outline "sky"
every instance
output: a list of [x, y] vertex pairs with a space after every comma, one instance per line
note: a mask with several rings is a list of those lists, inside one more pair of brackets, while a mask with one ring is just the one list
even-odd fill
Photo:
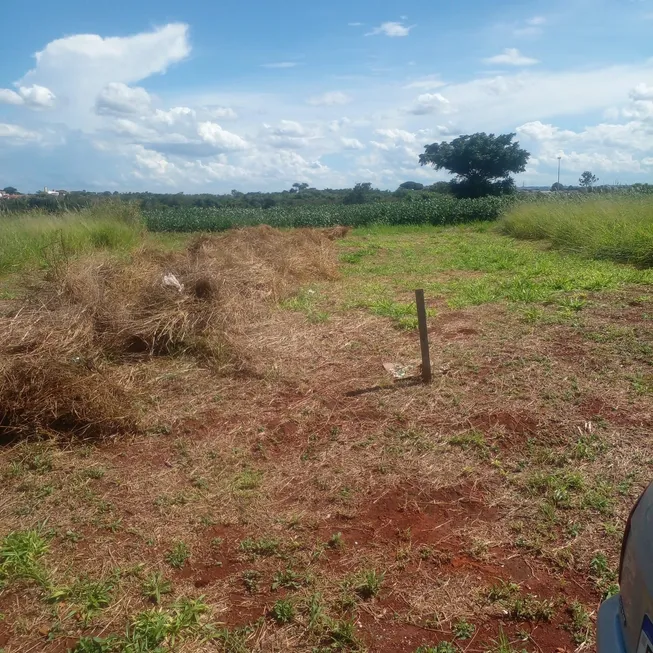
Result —
[[653, 182], [653, 0], [459, 0], [450, 3], [439, 0], [238, 0], [114, 0], [102, 4], [82, 0], [34, 1], [3, 6], [0, 46], [0, 188], [11, 185], [26, 193], [43, 188], [102, 191], [211, 192], [284, 190], [301, 181], [319, 188], [349, 187], [360, 181], [391, 189], [408, 180], [429, 184], [447, 178], [447, 173], [418, 165], [425, 145], [480, 131], [496, 133], [513, 132], [531, 155], [526, 171], [515, 179], [519, 185], [550, 185], [556, 181], [559, 156], [562, 184], [575, 184], [583, 170], [591, 170], [604, 183]]

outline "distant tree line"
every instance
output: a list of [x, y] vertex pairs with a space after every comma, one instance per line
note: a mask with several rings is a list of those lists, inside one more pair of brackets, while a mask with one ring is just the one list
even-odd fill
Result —
[[[419, 156], [421, 166], [429, 165], [438, 170], [447, 170], [454, 178], [450, 181], [440, 181], [428, 186], [416, 181], [404, 181], [395, 191], [379, 190], [369, 182], [357, 183], [353, 188], [337, 189], [317, 189], [304, 182], [296, 182], [287, 190], [279, 192], [241, 192], [233, 189], [229, 194], [200, 194], [139, 192], [135, 193], [72, 191], [53, 196], [43, 192], [15, 197], [18, 191], [11, 185], [3, 190], [14, 197], [0, 200], [0, 211], [25, 211], [36, 209], [52, 212], [82, 209], [107, 200], [116, 200], [138, 202], [145, 209], [165, 207], [246, 208], [268, 209], [320, 205], [345, 205], [405, 201], [427, 198], [434, 193], [452, 195], [458, 198], [473, 198], [514, 194], [517, 190], [512, 175], [525, 171], [530, 154], [513, 141], [515, 134], [495, 134], [478, 133], [460, 136], [452, 140], [426, 145], [424, 153]], [[595, 192], [614, 191], [614, 186], [597, 186], [598, 178], [590, 171], [584, 171], [579, 180], [580, 188]], [[635, 184], [627, 188], [637, 192], [653, 192], [653, 187], [648, 184]], [[556, 182], [550, 189], [554, 191], [578, 190], [578, 187], [566, 187]]]

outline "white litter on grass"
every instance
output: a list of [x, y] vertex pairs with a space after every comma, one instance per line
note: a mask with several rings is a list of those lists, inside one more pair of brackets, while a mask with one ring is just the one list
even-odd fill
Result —
[[177, 289], [181, 293], [183, 292], [184, 288], [183, 284], [180, 283], [176, 276], [170, 273], [164, 275], [162, 283], [166, 287], [171, 287]]
[[419, 374], [421, 360], [413, 360], [405, 364], [399, 363], [383, 363], [383, 366], [394, 378], [399, 379], [405, 378]]

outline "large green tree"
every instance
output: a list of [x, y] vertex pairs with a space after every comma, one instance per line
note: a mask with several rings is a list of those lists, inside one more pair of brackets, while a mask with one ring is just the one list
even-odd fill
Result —
[[458, 197], [478, 197], [488, 195], [498, 195], [514, 191], [515, 185], [511, 173], [519, 173], [524, 171], [530, 155], [527, 151], [519, 147], [519, 142], [513, 142], [514, 133], [498, 135], [482, 133], [476, 133], [469, 135], [462, 135], [450, 142], [433, 143], [425, 146], [425, 152], [419, 157], [420, 165], [431, 165], [437, 170], [445, 169], [454, 175], [454, 179], [451, 183], [451, 189]]
[[18, 190], [15, 187], [9, 186], [2, 189], [5, 193], [12, 195], [18, 194]]

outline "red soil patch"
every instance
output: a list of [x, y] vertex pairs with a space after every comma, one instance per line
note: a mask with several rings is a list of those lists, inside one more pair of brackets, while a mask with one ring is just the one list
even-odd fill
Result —
[[612, 405], [600, 398], [590, 396], [579, 405], [579, 410], [583, 416], [588, 420], [604, 419], [613, 424], [618, 426], [651, 427], [653, 424], [653, 415], [649, 412], [640, 412], [636, 406], [629, 406], [627, 410], [621, 409]]
[[394, 541], [409, 534], [412, 541], [419, 544], [441, 544], [446, 541], [451, 542], [456, 532], [473, 521], [489, 521], [497, 517], [496, 510], [487, 507], [483, 502], [479, 491], [465, 486], [444, 488], [431, 493], [423, 492], [412, 486], [405, 485], [393, 489], [366, 503], [363, 512], [358, 514], [353, 521], [340, 518], [343, 535], [350, 531], [355, 533], [356, 541], [361, 545], [371, 542], [379, 543]]

